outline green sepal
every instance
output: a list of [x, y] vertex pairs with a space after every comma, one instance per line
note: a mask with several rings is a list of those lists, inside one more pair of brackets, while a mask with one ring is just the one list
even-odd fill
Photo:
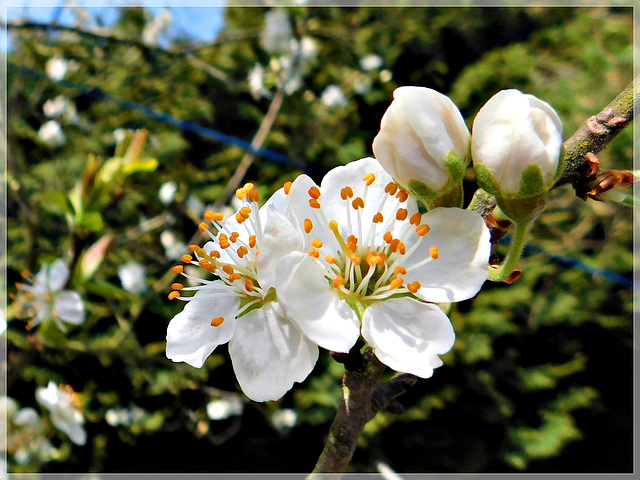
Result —
[[477, 182], [480, 187], [487, 192], [495, 196], [501, 196], [502, 194], [495, 181], [489, 169], [483, 165], [479, 164], [474, 164], [474, 169], [476, 177]]
[[496, 198], [498, 206], [503, 213], [516, 223], [529, 222], [538, 217], [545, 207], [547, 202], [548, 194], [546, 191], [539, 195], [525, 198], [518, 198], [498, 197]]
[[519, 193], [513, 197], [520, 198], [525, 198], [540, 195], [548, 190], [548, 188], [545, 184], [541, 168], [537, 163], [535, 163], [530, 165], [522, 172], [519, 187]]
[[447, 157], [444, 164], [450, 175], [448, 183], [440, 191], [435, 191], [419, 180], [412, 179], [405, 188], [409, 194], [424, 206], [428, 210], [440, 206], [460, 207], [462, 203], [461, 188], [461, 182], [464, 177], [469, 157], [467, 156], [463, 161], [455, 152], [451, 151]]
[[468, 155], [465, 159], [461, 159], [455, 152], [451, 151], [448, 155], [446, 160], [444, 164], [446, 168], [449, 172], [451, 176], [451, 180], [449, 181], [448, 188], [453, 183], [459, 182], [463, 179], [465, 175], [466, 167], [468, 165], [470, 158]]

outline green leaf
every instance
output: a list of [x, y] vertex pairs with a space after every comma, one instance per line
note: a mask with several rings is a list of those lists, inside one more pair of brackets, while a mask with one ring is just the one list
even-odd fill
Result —
[[74, 213], [74, 209], [67, 195], [60, 191], [50, 191], [42, 194], [40, 198], [42, 202], [43, 207], [52, 211], [57, 211], [59, 212], [72, 214]]
[[100, 232], [103, 228], [104, 224], [103, 222], [102, 215], [98, 212], [94, 211], [92, 212], [88, 212], [83, 215], [78, 223], [79, 225], [84, 227], [93, 232]]
[[154, 158], [146, 158], [144, 159], [137, 159], [132, 161], [128, 163], [122, 167], [122, 175], [127, 176], [139, 172], [153, 172], [157, 168], [158, 164], [158, 160]]

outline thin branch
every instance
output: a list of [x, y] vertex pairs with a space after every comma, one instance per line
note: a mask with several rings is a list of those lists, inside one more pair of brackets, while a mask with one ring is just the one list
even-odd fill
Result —
[[137, 47], [145, 51], [168, 56], [184, 58], [191, 66], [206, 73], [217, 80], [229, 83], [236, 83], [226, 73], [210, 65], [187, 52], [167, 50], [157, 46], [145, 43], [140, 39], [120, 35], [108, 29], [102, 28], [97, 28], [90, 30], [78, 27], [55, 24], [31, 22], [7, 22], [7, 29], [44, 30], [65, 31], [77, 34], [88, 38], [125, 44]]
[[635, 112], [640, 108], [640, 76], [638, 76], [608, 105], [599, 113], [588, 118], [570, 138], [564, 142], [564, 170], [556, 182], [554, 188], [567, 183], [571, 183], [579, 196], [583, 192], [588, 190], [588, 184], [594, 177], [594, 165], [589, 154], [595, 154], [607, 146], [613, 138], [623, 130], [633, 120]]

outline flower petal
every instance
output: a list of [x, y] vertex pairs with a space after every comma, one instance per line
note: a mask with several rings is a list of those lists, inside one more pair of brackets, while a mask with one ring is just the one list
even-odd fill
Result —
[[56, 298], [53, 309], [57, 312], [60, 318], [65, 322], [77, 325], [83, 322], [85, 318], [85, 307], [82, 298], [77, 292], [66, 290], [60, 293]]
[[294, 382], [302, 382], [313, 369], [318, 357], [318, 347], [308, 339], [291, 323], [284, 318], [280, 308], [273, 302], [267, 302], [263, 307], [252, 311], [238, 319], [235, 334], [228, 345], [237, 379], [245, 394], [254, 401], [266, 401], [279, 399], [291, 388]]
[[424, 378], [430, 377], [433, 373], [433, 369], [442, 365], [442, 360], [437, 356], [450, 350], [455, 340], [453, 328], [448, 318], [440, 308], [434, 304], [424, 303], [409, 297], [391, 299], [373, 304], [365, 310], [363, 318], [362, 334], [365, 339], [375, 350], [375, 354], [382, 363], [399, 372], [409, 373]]
[[[238, 296], [227, 286], [220, 281], [215, 281], [198, 291], [186, 305], [182, 312], [176, 315], [169, 324], [167, 330], [167, 346], [166, 353], [167, 357], [175, 362], [183, 361], [197, 368], [201, 368], [206, 359], [217, 346], [230, 340], [234, 334], [236, 323], [235, 316], [240, 304]], [[212, 318], [223, 317], [225, 321], [219, 326], [214, 328], [211, 324]]]
[[[407, 269], [429, 257], [429, 247], [438, 246], [438, 258], [408, 272], [404, 277], [407, 284], [417, 281], [422, 285], [416, 295], [425, 300], [432, 302], [455, 302], [467, 299], [475, 295], [488, 277], [488, 262], [490, 251], [490, 234], [481, 216], [474, 212], [456, 208], [436, 208], [423, 215], [422, 223], [430, 226], [430, 231], [423, 238], [419, 247], [402, 262]], [[405, 242], [408, 246], [418, 240], [414, 231]]]
[[48, 269], [47, 280], [47, 284], [48, 288], [54, 291], [61, 290], [65, 285], [68, 279], [69, 275], [69, 270], [66, 264], [63, 260], [59, 259], [50, 265]]
[[354, 310], [333, 290], [329, 281], [325, 278], [322, 270], [318, 268], [313, 259], [304, 253], [294, 252], [280, 260], [276, 267], [276, 272], [278, 299], [288, 318], [306, 334], [313, 342], [326, 349], [338, 352], [348, 352], [358, 339], [360, 332], [360, 322]]
[[259, 248], [260, 254], [256, 259], [257, 273], [257, 279], [265, 292], [275, 285], [275, 273], [274, 262], [293, 251], [298, 251], [304, 249], [304, 238], [301, 233], [284, 214], [277, 210], [273, 203], [265, 211], [263, 223], [263, 233]]

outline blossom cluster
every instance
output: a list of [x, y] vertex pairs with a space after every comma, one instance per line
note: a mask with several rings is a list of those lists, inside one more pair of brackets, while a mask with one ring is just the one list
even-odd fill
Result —
[[[544, 102], [516, 91], [507, 91], [493, 97], [475, 118], [473, 142], [459, 110], [450, 99], [434, 91], [418, 87], [400, 87], [381, 123], [381, 130], [372, 145], [376, 158], [364, 158], [330, 170], [318, 185], [305, 174], [286, 184], [261, 206], [259, 192], [251, 182], [235, 191], [241, 207], [225, 221], [222, 213], [206, 211], [198, 229], [210, 238], [203, 246], [193, 244], [172, 271], [183, 276], [190, 284], [174, 283], [169, 298], [185, 301], [187, 306], [171, 320], [167, 332], [167, 357], [200, 368], [218, 345], [229, 342], [229, 353], [239, 383], [247, 397], [257, 401], [277, 400], [297, 382], [302, 382], [314, 368], [320, 348], [347, 354], [361, 339], [369, 345], [382, 363], [395, 370], [426, 378], [443, 363], [439, 356], [451, 350], [456, 334], [441, 305], [473, 298], [489, 276], [490, 235], [482, 217], [451, 202], [451, 193], [461, 181], [471, 153], [487, 184], [507, 195], [523, 195], [522, 184], [511, 180], [535, 167], [543, 185], [549, 185], [555, 174], [560, 143], [557, 114]], [[217, 278], [211, 280], [190, 275], [184, 266], [198, 267]], [[525, 156], [514, 166], [498, 165], [500, 159]], [[528, 183], [524, 193], [533, 191]], [[511, 135], [508, 146], [504, 138]]]

